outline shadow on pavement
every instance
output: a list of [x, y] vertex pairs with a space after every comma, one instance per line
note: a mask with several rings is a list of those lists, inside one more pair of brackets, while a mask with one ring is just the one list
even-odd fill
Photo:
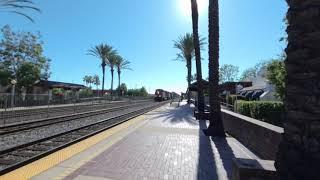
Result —
[[216, 163], [214, 158], [213, 149], [211, 145], [210, 137], [204, 135], [202, 131], [203, 129], [207, 129], [207, 126], [206, 121], [202, 120], [200, 121], [199, 122], [199, 151], [198, 160], [197, 175], [197, 179], [200, 180], [204, 180], [208, 179], [212, 180], [216, 180], [220, 179], [218, 177]]
[[[227, 178], [231, 180], [232, 170], [232, 160], [235, 156], [232, 149], [228, 143], [227, 138], [209, 137], [204, 135], [202, 131], [203, 129], [207, 129], [207, 122], [203, 120], [199, 121], [195, 120], [193, 116], [193, 110], [195, 109], [188, 104], [184, 104], [179, 107], [175, 108], [167, 106], [168, 109], [164, 111], [162, 110], [149, 113], [150, 116], [153, 116], [154, 119], [162, 118], [164, 123], [168, 121], [173, 124], [177, 123], [186, 122], [192, 125], [199, 125], [199, 146], [197, 172], [197, 180], [218, 180], [220, 176], [222, 179], [226, 178], [224, 171], [226, 171]], [[219, 161], [219, 163], [216, 162]]]
[[[199, 152], [198, 169], [198, 173], [197, 180], [204, 179], [218, 179], [222, 177], [225, 177], [224, 170], [226, 171], [228, 179], [231, 179], [232, 171], [232, 160], [235, 156], [232, 149], [228, 143], [227, 138], [213, 137], [209, 137], [204, 135], [202, 131], [199, 131]], [[199, 121], [199, 126], [201, 130], [207, 129], [206, 121], [201, 120], [203, 121]], [[203, 177], [203, 172], [204, 170], [208, 177]], [[219, 165], [217, 161], [219, 161], [223, 164], [219, 166]], [[217, 149], [214, 151], [213, 145]]]
[[236, 157], [235, 156], [232, 149], [229, 144], [227, 140], [227, 138], [213, 137], [211, 137], [211, 139], [217, 149], [218, 153], [218, 155], [220, 158], [222, 162], [223, 167], [227, 173], [228, 178], [231, 179], [232, 171], [232, 159]]
[[165, 122], [169, 121], [169, 122], [174, 124], [177, 123], [186, 122], [189, 124], [194, 125], [198, 125], [198, 122], [194, 119], [193, 114], [193, 108], [188, 104], [184, 104], [179, 107], [174, 108], [170, 107], [171, 108], [165, 111], [158, 111], [149, 113], [150, 116], [155, 115], [154, 118], [155, 119], [159, 118], [163, 118], [163, 122]]

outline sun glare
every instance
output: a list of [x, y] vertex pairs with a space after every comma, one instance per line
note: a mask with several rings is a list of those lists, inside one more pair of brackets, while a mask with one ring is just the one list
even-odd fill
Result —
[[[180, 13], [184, 16], [186, 17], [190, 17], [191, 15], [191, 0], [177, 0]], [[197, 0], [198, 6], [198, 10], [200, 16], [208, 7], [208, 0]]]

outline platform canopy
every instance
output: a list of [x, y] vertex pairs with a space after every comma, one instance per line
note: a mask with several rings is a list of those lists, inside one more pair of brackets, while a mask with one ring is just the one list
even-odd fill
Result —
[[37, 82], [34, 86], [41, 87], [46, 87], [50, 89], [55, 88], [62, 88], [68, 90], [77, 90], [86, 88], [86, 86], [80, 84], [70, 83], [63, 82], [51, 81], [49, 81], [41, 80]]
[[[198, 83], [199, 82], [195, 82], [191, 84], [188, 88], [189, 91], [197, 91], [198, 87], [197, 89]], [[209, 87], [209, 82], [205, 80], [202, 79], [203, 89], [208, 89]]]

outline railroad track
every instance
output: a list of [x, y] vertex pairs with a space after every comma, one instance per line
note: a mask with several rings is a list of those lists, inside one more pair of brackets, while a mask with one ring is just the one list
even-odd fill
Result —
[[32, 162], [48, 155], [61, 149], [83, 140], [101, 132], [131, 119], [163, 105], [168, 102], [163, 102], [159, 103], [153, 103], [152, 105], [133, 111], [101, 120], [97, 122], [78, 128], [58, 134], [14, 147], [0, 151], [0, 175], [2, 175]]
[[20, 123], [4, 126], [0, 127], [0, 136], [17, 132], [20, 132], [33, 129], [36, 128], [47, 126], [54, 124], [61, 123], [74, 120], [78, 120], [81, 118], [91, 117], [94, 116], [112, 112], [122, 110], [139, 105], [149, 103], [144, 101], [142, 102], [136, 102], [131, 104], [120, 106], [91, 111], [66, 115], [49, 118], [42, 119]]
[[143, 102], [147, 102], [151, 100], [140, 100], [138, 101], [124, 102], [102, 103], [90, 104], [92, 103], [65, 106], [61, 106], [45, 107], [30, 109], [24, 109], [9, 111], [1, 111], [0, 114], [0, 121], [4, 124], [10, 124], [19, 122], [28, 121], [41, 118], [46, 118], [65, 115], [66, 114], [70, 114], [70, 112], [76, 113], [79, 112], [83, 112], [107, 108], [115, 106], [124, 105], [130, 103]]

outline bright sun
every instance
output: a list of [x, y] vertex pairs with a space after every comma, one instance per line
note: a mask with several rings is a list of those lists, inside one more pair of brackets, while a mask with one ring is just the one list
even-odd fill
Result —
[[[191, 0], [177, 0], [178, 4], [179, 10], [183, 16], [190, 17], [191, 15]], [[197, 0], [198, 6], [198, 10], [200, 16], [208, 7], [208, 0]]]

